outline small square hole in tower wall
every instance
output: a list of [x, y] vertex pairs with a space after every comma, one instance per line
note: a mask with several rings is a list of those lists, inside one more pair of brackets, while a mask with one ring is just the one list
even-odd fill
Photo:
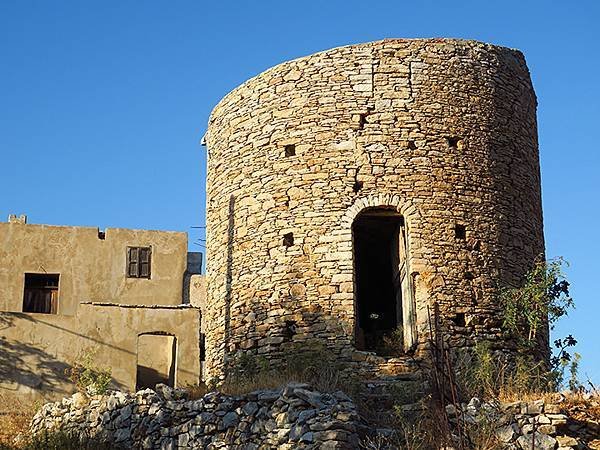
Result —
[[289, 145], [285, 145], [285, 156], [288, 157], [295, 156], [296, 154], [296, 146], [293, 144], [287, 144]]
[[283, 245], [286, 247], [290, 247], [294, 245], [294, 238], [293, 233], [286, 233], [283, 237]]
[[363, 130], [366, 123], [366, 113], [365, 115], [364, 113], [359, 115], [359, 129]]
[[458, 239], [462, 239], [462, 240], [466, 239], [466, 229], [465, 225], [457, 224], [455, 226], [455, 237]]
[[296, 333], [296, 322], [294, 321], [288, 320], [286, 321], [285, 322], [285, 326], [283, 330], [283, 336], [287, 341], [292, 340], [293, 337]]
[[462, 140], [458, 137], [447, 137], [447, 141], [450, 148], [458, 148], [461, 141]]
[[455, 316], [450, 319], [454, 324], [455, 325], [459, 327], [464, 327], [466, 326], [466, 322], [465, 313], [457, 313]]

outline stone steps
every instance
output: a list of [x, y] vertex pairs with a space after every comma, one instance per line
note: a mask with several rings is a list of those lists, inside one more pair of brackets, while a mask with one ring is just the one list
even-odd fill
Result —
[[422, 390], [422, 386], [421, 379], [413, 372], [373, 379], [365, 381], [365, 388], [361, 396], [361, 401], [362, 411], [365, 418], [370, 424], [377, 428], [393, 428], [396, 423], [398, 407], [405, 413], [418, 412], [420, 407], [416, 403], [420, 398]]

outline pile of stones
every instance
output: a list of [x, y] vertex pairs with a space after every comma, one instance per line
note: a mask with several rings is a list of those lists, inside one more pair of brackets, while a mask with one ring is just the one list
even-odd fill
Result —
[[157, 384], [156, 390], [148, 389], [129, 394], [118, 392], [88, 398], [78, 393], [60, 402], [45, 404], [32, 420], [31, 429], [33, 434], [58, 429], [112, 444], [116, 447], [152, 449], [226, 448], [335, 449], [356, 448], [358, 444], [358, 431], [363, 425], [350, 398], [340, 391], [330, 394], [318, 393], [305, 384], [291, 383], [277, 390], [261, 390], [238, 396], [211, 392], [196, 400], [188, 399], [186, 391]]
[[451, 422], [455, 424], [462, 422], [466, 427], [486, 424], [490, 424], [497, 428], [495, 432], [497, 438], [506, 450], [549, 450], [600, 449], [600, 430], [600, 424], [593, 420], [586, 421], [574, 420], [566, 409], [559, 403], [550, 403], [543, 400], [527, 401], [518, 401], [510, 403], [490, 402], [482, 402], [474, 397], [469, 403], [464, 403], [457, 407], [453, 405], [447, 405], [446, 411]]

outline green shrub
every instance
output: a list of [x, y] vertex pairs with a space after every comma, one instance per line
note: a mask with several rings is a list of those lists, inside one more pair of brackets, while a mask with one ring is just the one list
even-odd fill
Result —
[[570, 362], [569, 370], [570, 376], [568, 383], [568, 386], [571, 392], [578, 393], [585, 391], [583, 384], [579, 380], [579, 366], [581, 355], [575, 352]]
[[567, 314], [569, 309], [574, 307], [574, 303], [569, 294], [569, 284], [562, 271], [562, 265], [566, 263], [561, 257], [550, 261], [538, 260], [527, 274], [519, 287], [502, 288], [500, 295], [500, 299], [504, 312], [503, 324], [506, 330], [519, 341], [520, 346], [528, 351], [537, 347], [541, 338], [546, 334], [546, 323], [552, 329], [556, 321]]
[[106, 367], [102, 368], [96, 365], [95, 360], [98, 350], [91, 347], [82, 352], [77, 362], [74, 363], [73, 366], [66, 370], [66, 374], [80, 392], [90, 395], [100, 395], [106, 393], [112, 379], [112, 373], [111, 369]]
[[[563, 383], [565, 370], [572, 358], [569, 349], [578, 343], [572, 335], [554, 341], [555, 354], [549, 358], [550, 365], [544, 369], [540, 364], [545, 359], [539, 357], [549, 354], [549, 346], [547, 332], [553, 329], [556, 321], [568, 314], [569, 309], [574, 308], [574, 300], [570, 297], [569, 286], [561, 267], [566, 263], [561, 257], [548, 261], [538, 260], [524, 278], [520, 286], [501, 289], [500, 299], [504, 312], [503, 325], [507, 333], [516, 340], [520, 359], [535, 370], [538, 385], [546, 385], [546, 389], [558, 389]], [[576, 369], [579, 361], [575, 361]]]

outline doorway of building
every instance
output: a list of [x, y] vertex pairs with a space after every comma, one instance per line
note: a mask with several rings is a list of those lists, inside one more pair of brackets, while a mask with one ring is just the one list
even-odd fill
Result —
[[363, 211], [354, 221], [353, 234], [355, 282], [355, 310], [356, 316], [355, 337], [356, 347], [360, 350], [372, 351], [383, 356], [393, 356], [403, 353], [406, 346], [404, 341], [403, 296], [408, 295], [408, 282], [406, 262], [406, 236], [403, 217], [394, 210], [380, 208]]
[[153, 388], [160, 383], [165, 384], [171, 387], [175, 387], [175, 366], [177, 345], [175, 336], [163, 334], [142, 334], [138, 336], [137, 355], [137, 367], [136, 390], [148, 388]]

